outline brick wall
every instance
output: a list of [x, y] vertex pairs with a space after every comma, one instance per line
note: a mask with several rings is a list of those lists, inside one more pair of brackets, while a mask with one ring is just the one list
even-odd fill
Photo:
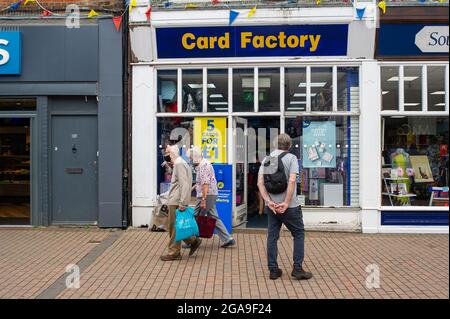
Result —
[[[118, 12], [123, 10], [124, 6], [124, 0], [39, 0], [40, 4], [44, 7], [54, 12], [64, 12], [68, 4], [75, 4], [79, 6], [82, 11], [93, 9], [99, 13], [104, 12]], [[25, 0], [23, 0], [22, 4], [16, 13], [21, 14], [41, 12], [43, 10], [36, 3], [30, 2], [24, 7]], [[7, 7], [11, 4], [16, 2], [20, 0], [0, 0], [0, 10], [1, 10]], [[0, 12], [0, 15], [10, 14], [11, 13], [5, 12]]]

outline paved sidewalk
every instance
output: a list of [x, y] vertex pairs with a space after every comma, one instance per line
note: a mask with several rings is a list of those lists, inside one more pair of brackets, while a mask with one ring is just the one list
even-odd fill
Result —
[[[237, 298], [449, 298], [449, 235], [368, 235], [352, 233], [328, 233], [308, 232], [306, 239], [306, 253], [305, 268], [313, 272], [314, 278], [309, 281], [295, 281], [290, 278], [291, 267], [292, 241], [287, 232], [282, 234], [279, 244], [279, 265], [285, 271], [281, 279], [274, 281], [269, 280], [266, 268], [265, 233], [235, 233], [238, 244], [236, 248], [220, 249], [218, 239], [204, 240], [196, 255], [188, 259], [186, 250], [181, 261], [161, 262], [158, 257], [165, 252], [168, 239], [167, 233], [152, 233], [145, 230], [110, 231], [95, 229], [48, 228], [44, 229], [0, 229], [0, 298], [31, 298], [49, 296], [48, 292], [59, 287], [56, 283], [65, 282], [65, 269], [68, 264], [79, 263], [81, 270], [80, 289], [61, 289], [55, 296], [61, 298]], [[366, 287], [366, 266], [376, 264], [380, 271], [380, 288], [370, 289]]]

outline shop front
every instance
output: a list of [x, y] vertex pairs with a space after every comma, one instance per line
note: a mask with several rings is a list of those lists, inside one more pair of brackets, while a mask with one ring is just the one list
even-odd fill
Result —
[[417, 8], [391, 8], [391, 12], [382, 18], [378, 36], [376, 56], [379, 62], [380, 74], [380, 106], [379, 110], [380, 142], [375, 148], [381, 151], [377, 155], [373, 151], [372, 167], [380, 167], [379, 206], [378, 212], [363, 217], [363, 231], [372, 232], [429, 232], [448, 233], [449, 196], [448, 148], [449, 134], [449, 72], [448, 55], [449, 49], [448, 16], [448, 6], [444, 7], [423, 8], [423, 16], [417, 16]]
[[0, 225], [17, 226], [77, 225], [82, 224], [97, 225], [101, 227], [123, 227], [122, 194], [122, 34], [111, 27], [110, 21], [82, 22], [80, 29], [67, 29], [64, 20], [55, 19], [44, 24], [30, 24], [20, 19], [0, 20]]
[[215, 164], [228, 169], [217, 169], [218, 180], [230, 180], [229, 191], [224, 193], [222, 217], [229, 219], [234, 227], [267, 227], [266, 216], [262, 214], [260, 197], [256, 185], [257, 172], [262, 159], [270, 152], [273, 138], [283, 131], [293, 138], [292, 152], [297, 156], [301, 170], [297, 183], [298, 196], [303, 207], [305, 223], [307, 229], [361, 231], [361, 211], [368, 206], [361, 195], [363, 189], [369, 189], [371, 181], [361, 176], [361, 144], [370, 142], [374, 133], [362, 131], [363, 121], [371, 122], [371, 117], [361, 118], [366, 108], [372, 108], [376, 101], [373, 97], [377, 87], [372, 78], [378, 74], [378, 65], [373, 59], [377, 10], [369, 4], [364, 19], [358, 19], [354, 6], [318, 8], [259, 9], [253, 19], [238, 19], [230, 26], [228, 20], [229, 10], [169, 10], [153, 7], [150, 25], [145, 16], [146, 8], [144, 4], [131, 15], [130, 36], [134, 60], [132, 64], [132, 196], [133, 226], [150, 225], [158, 197], [170, 187], [170, 171], [165, 164], [163, 155], [165, 147], [170, 144], [178, 144], [183, 157], [194, 144], [202, 146], [206, 157]]

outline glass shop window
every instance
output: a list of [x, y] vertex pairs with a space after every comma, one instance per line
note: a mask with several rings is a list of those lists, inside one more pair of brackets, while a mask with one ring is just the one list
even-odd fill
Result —
[[381, 76], [382, 110], [385, 111], [399, 111], [399, 66], [393, 66], [395, 67], [388, 66], [390, 67], [381, 67]]
[[332, 67], [312, 67], [311, 70], [311, 111], [315, 112], [320, 111], [332, 111], [332, 106], [333, 92], [332, 88], [333, 82], [333, 71]]
[[404, 81], [404, 111], [422, 111], [422, 66], [404, 66], [404, 75], [403, 79]]
[[177, 70], [157, 70], [157, 103], [158, 107], [157, 112], [166, 113], [176, 113], [178, 108], [177, 93]]
[[359, 109], [360, 100], [359, 91], [359, 67], [337, 67], [337, 111], [344, 112], [357, 112]]
[[228, 69], [208, 69], [207, 73], [208, 85], [207, 89], [208, 103], [208, 112], [228, 112], [229, 103], [228, 90]]
[[291, 112], [306, 111], [306, 68], [285, 68], [285, 111]]
[[[182, 71], [182, 112], [203, 112], [203, 70], [199, 69], [195, 70], [186, 69]], [[208, 82], [208, 88], [210, 85]]]
[[280, 68], [258, 68], [258, 76], [259, 112], [280, 112]]
[[249, 68], [247, 69], [233, 69], [233, 112], [254, 112], [254, 68]]
[[446, 95], [445, 80], [445, 74], [446, 70], [445, 66], [427, 66], [428, 105], [428, 111], [445, 111], [445, 99]]

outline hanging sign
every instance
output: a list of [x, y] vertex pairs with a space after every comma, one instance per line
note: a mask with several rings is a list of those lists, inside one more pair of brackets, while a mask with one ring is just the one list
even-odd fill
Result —
[[227, 119], [223, 117], [198, 117], [194, 119], [194, 142], [195, 146], [201, 146], [203, 153], [203, 157], [212, 163], [227, 163], [226, 153], [227, 155], [226, 144], [227, 137], [226, 134], [226, 129]]
[[300, 25], [278, 26], [244, 26], [210, 27], [157, 28], [156, 33], [158, 58], [196, 58], [219, 57], [255, 57], [278, 56], [347, 56], [348, 24], [337, 24], [335, 25]]
[[21, 75], [21, 32], [0, 32], [0, 75]]

